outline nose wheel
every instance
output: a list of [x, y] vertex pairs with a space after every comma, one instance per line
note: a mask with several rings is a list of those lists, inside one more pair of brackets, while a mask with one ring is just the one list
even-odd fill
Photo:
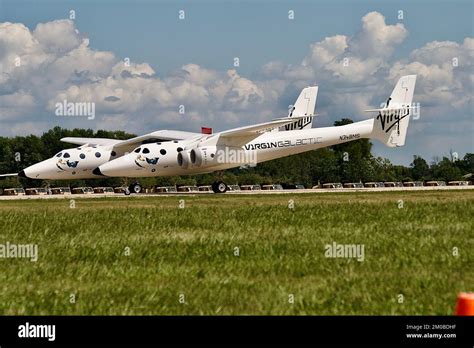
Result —
[[216, 182], [215, 181], [212, 185], [212, 189], [214, 193], [225, 193], [227, 190], [227, 186], [224, 182], [220, 181]]

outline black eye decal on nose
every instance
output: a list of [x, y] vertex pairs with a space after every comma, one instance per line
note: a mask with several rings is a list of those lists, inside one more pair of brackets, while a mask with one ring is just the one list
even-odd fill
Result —
[[77, 167], [79, 161], [69, 161], [68, 159], [67, 163], [68, 167], [72, 167], [73, 168]]
[[154, 158], [146, 158], [146, 162], [149, 164], [155, 165], [155, 163], [156, 165], [159, 159], [160, 158], [156, 157]]

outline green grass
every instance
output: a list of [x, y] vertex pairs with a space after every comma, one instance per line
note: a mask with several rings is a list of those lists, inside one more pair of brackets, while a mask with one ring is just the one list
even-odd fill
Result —
[[[303, 194], [297, 195], [224, 195], [141, 197], [130, 198], [76, 199], [76, 208], [71, 210], [69, 200], [0, 201], [0, 243], [38, 243], [40, 257], [36, 263], [25, 259], [0, 259], [0, 315], [132, 315], [243, 314], [360, 315], [377, 314], [449, 315], [453, 313], [458, 291], [474, 290], [473, 255], [474, 190], [455, 191]], [[365, 260], [325, 258], [325, 245], [334, 241], [341, 244], [364, 244]], [[185, 209], [178, 209], [179, 199], [185, 199]], [[289, 198], [296, 202], [293, 210], [288, 208]], [[294, 305], [288, 302], [289, 294], [295, 294]], [[76, 294], [76, 303], [70, 303], [70, 294]], [[186, 303], [179, 303], [179, 294], [184, 294]], [[234, 247], [240, 248], [240, 256], [234, 256]], [[459, 248], [459, 256], [453, 256], [453, 247]], [[404, 295], [404, 303], [398, 303], [398, 294]], [[130, 256], [125, 255], [125, 247], [130, 247]], [[401, 198], [404, 208], [398, 207]]]

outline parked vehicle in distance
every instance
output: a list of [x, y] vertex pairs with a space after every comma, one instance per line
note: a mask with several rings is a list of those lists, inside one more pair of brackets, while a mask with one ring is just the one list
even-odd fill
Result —
[[91, 188], [93, 187], [76, 187], [71, 190], [72, 194], [93, 194], [94, 192], [95, 191]]
[[115, 187], [114, 189], [114, 193], [127, 193], [128, 190], [129, 192], [128, 187]]
[[197, 186], [191, 186], [185, 185], [187, 186], [179, 186], [177, 189], [178, 192], [199, 192], [199, 190]]
[[56, 188], [51, 188], [51, 193], [54, 195], [70, 195], [71, 193], [71, 191], [69, 187], [54, 187]]
[[344, 183], [343, 186], [345, 188], [364, 188], [364, 187], [363, 183], [358, 182], [356, 183]]
[[419, 181], [405, 181], [404, 183], [403, 181], [403, 186], [406, 187], [421, 187], [423, 186], [423, 182]]
[[261, 186], [259, 185], [241, 185], [240, 187], [242, 191], [250, 191], [261, 190]]
[[47, 195], [48, 193], [47, 189], [45, 188], [26, 188], [25, 190], [25, 194], [28, 195]]
[[202, 186], [198, 186], [198, 191], [203, 192], [209, 192], [213, 191], [211, 185], [204, 185]]
[[114, 193], [114, 189], [111, 187], [96, 187], [93, 189], [94, 193], [99, 194], [112, 194]]
[[301, 184], [284, 184], [282, 185], [283, 189], [305, 189], [305, 186]]
[[364, 182], [364, 187], [369, 188], [375, 188], [384, 187], [384, 183], [380, 182], [366, 182], [365, 184]]
[[467, 186], [471, 183], [468, 181], [449, 181], [448, 184], [450, 186]]
[[164, 186], [160, 187], [155, 187], [155, 192], [158, 193], [170, 193], [177, 192], [177, 190], [176, 186]]
[[446, 185], [445, 181], [427, 181], [426, 183], [425, 181], [425, 186], [446, 186]]
[[322, 186], [323, 189], [332, 189], [341, 188], [343, 187], [341, 183], [324, 183]]
[[283, 189], [282, 185], [278, 184], [272, 184], [268, 185], [262, 185], [261, 188], [263, 190], [283, 190]]
[[227, 185], [228, 192], [229, 191], [241, 191], [241, 189], [239, 185]]
[[403, 184], [400, 182], [384, 182], [384, 186], [387, 187], [403, 187]]
[[8, 188], [3, 190], [3, 195], [12, 196], [20, 196], [25, 195], [25, 190], [22, 188]]

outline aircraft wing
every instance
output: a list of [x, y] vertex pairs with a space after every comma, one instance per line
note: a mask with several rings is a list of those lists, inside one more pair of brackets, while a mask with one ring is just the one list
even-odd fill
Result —
[[72, 137], [66, 137], [59, 139], [62, 141], [68, 143], [80, 145], [90, 144], [91, 145], [112, 145], [121, 141], [121, 140], [112, 139], [104, 138], [94, 138]]
[[309, 116], [306, 115], [302, 116], [298, 116], [286, 117], [277, 119], [267, 122], [254, 125], [246, 126], [233, 129], [217, 133], [215, 134], [219, 136], [218, 144], [228, 146], [235, 146], [240, 147], [252, 140], [256, 138], [265, 132], [270, 131], [275, 128], [287, 125], [293, 123], [300, 118], [314, 117], [316, 115]]
[[71, 137], [62, 138], [61, 141], [73, 144], [83, 145], [87, 144], [92, 145], [110, 145], [114, 148], [122, 147], [125, 148], [133, 148], [138, 146], [144, 142], [154, 142], [176, 140], [183, 140], [192, 138], [202, 134], [182, 131], [160, 130], [147, 134], [125, 140], [121, 140], [104, 138], [93, 138]]
[[0, 177], [7, 177], [14, 176], [18, 176], [18, 174], [16, 173], [10, 173], [6, 174], [0, 174]]
[[197, 133], [182, 131], [164, 130], [160, 130], [147, 134], [118, 142], [113, 145], [114, 148], [134, 148], [146, 142], [148, 143], [155, 142], [167, 141], [176, 140], [185, 140], [190, 139], [201, 136], [203, 135], [201, 133]]

